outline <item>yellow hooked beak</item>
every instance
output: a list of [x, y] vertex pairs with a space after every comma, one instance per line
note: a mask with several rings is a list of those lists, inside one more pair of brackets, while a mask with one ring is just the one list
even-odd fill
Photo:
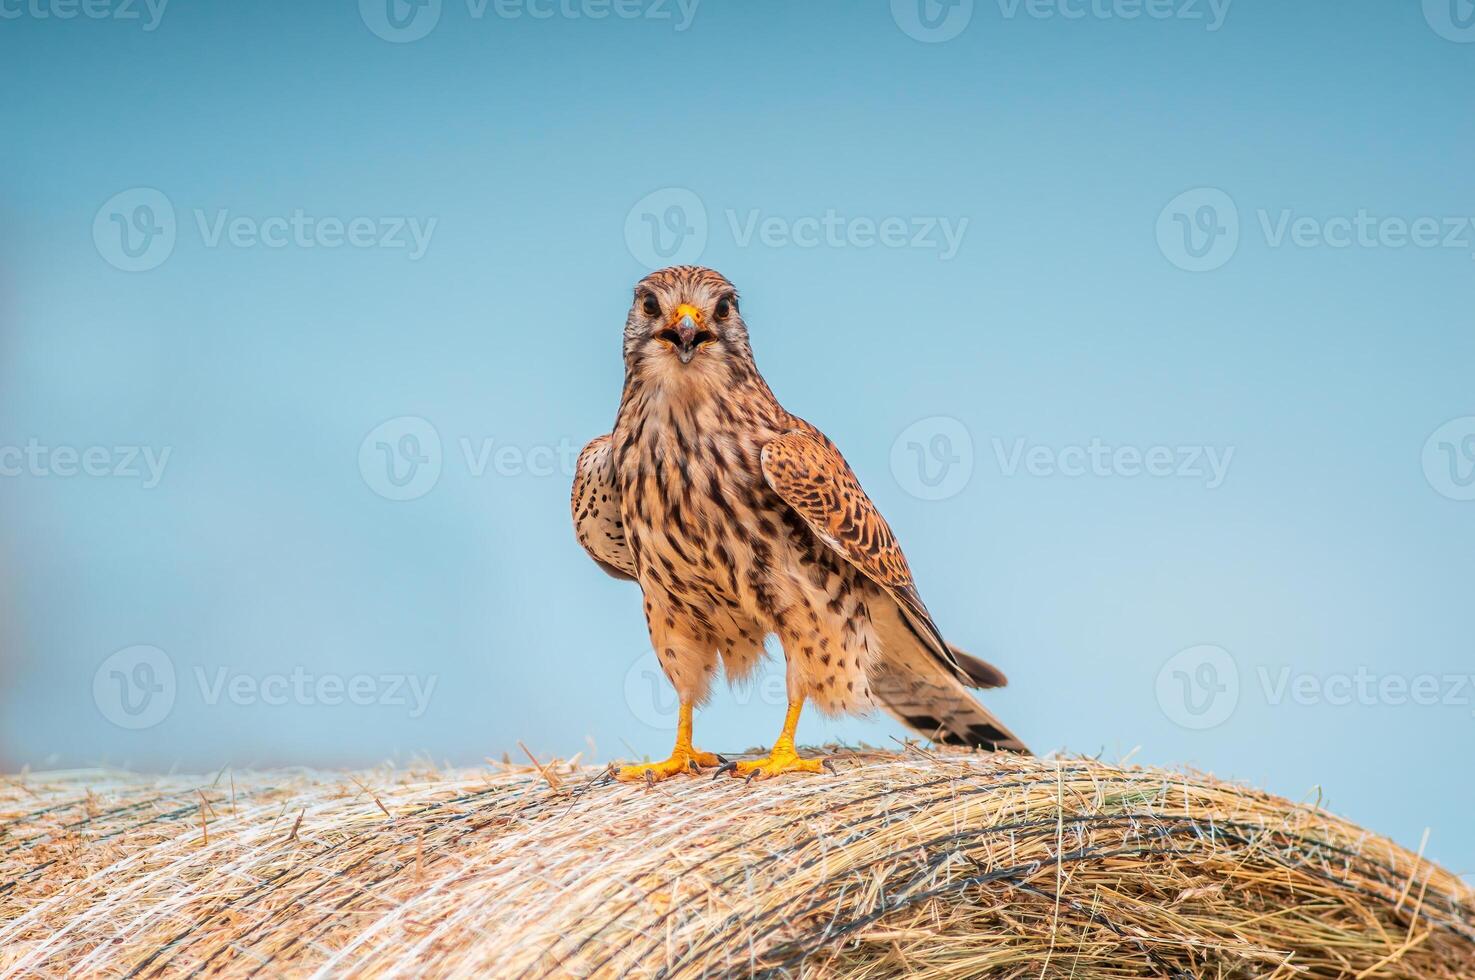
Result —
[[683, 364], [689, 363], [696, 351], [701, 319], [701, 314], [696, 308], [688, 304], [681, 304], [674, 310], [672, 328], [677, 336], [676, 350], [679, 358]]

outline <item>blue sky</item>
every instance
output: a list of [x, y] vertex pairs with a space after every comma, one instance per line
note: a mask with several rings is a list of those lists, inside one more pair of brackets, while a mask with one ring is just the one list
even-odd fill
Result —
[[[147, 769], [293, 764], [358, 765], [422, 756], [468, 765], [526, 744], [542, 754], [664, 755], [673, 711], [650, 660], [635, 587], [605, 578], [575, 545], [566, 512], [571, 453], [611, 426], [620, 386], [619, 334], [632, 284], [654, 264], [686, 259], [718, 268], [739, 285], [759, 365], [785, 405], [834, 437], [903, 542], [927, 602], [951, 640], [1002, 665], [1013, 683], [987, 700], [1032, 746], [1198, 767], [1331, 807], [1429, 853], [1462, 873], [1475, 869], [1467, 759], [1475, 745], [1475, 648], [1470, 599], [1475, 557], [1475, 174], [1475, 30], [1467, 3], [1006, 0], [957, 4], [475, 0], [220, 4], [0, 0], [0, 300], [0, 759], [6, 767], [124, 763]], [[720, 693], [697, 718], [698, 743], [719, 750], [768, 743], [783, 714], [779, 660], [750, 691]], [[893, 744], [889, 721], [805, 716], [800, 737]]]

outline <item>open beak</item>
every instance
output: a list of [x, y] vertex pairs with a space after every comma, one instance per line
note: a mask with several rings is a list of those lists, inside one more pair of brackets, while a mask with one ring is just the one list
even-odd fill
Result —
[[677, 336], [676, 353], [683, 364], [688, 364], [697, 351], [698, 340], [700, 312], [688, 304], [682, 304], [675, 310], [675, 321], [672, 326]]

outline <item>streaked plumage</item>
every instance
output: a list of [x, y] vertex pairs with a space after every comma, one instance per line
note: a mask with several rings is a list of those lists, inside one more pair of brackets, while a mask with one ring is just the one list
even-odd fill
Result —
[[868, 711], [878, 704], [921, 734], [946, 742], [1025, 751], [1024, 746], [969, 694], [967, 688], [1002, 685], [999, 671], [947, 645], [922, 601], [895, 537], [834, 445], [816, 428], [782, 408], [755, 367], [733, 286], [714, 270], [679, 266], [655, 273], [638, 283], [624, 334], [625, 383], [613, 433], [593, 440], [579, 456], [572, 497], [575, 532], [587, 552], [610, 574], [640, 583], [651, 638], [663, 669], [685, 705], [703, 702], [719, 662], [731, 680], [746, 678], [762, 657], [764, 637], [777, 633], [786, 654], [790, 702], [810, 699], [828, 714]]

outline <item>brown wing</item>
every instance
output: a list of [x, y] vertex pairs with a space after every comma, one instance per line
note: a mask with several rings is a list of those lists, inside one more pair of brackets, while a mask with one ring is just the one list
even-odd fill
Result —
[[961, 679], [968, 676], [943, 638], [916, 590], [908, 564], [888, 525], [864, 492], [842, 455], [825, 436], [811, 428], [791, 431], [766, 443], [761, 454], [763, 473], [769, 485], [789, 507], [793, 508], [822, 541], [889, 593], [902, 610], [906, 622], [937, 660]]
[[614, 468], [610, 434], [593, 439], [584, 449], [578, 458], [571, 496], [571, 508], [574, 526], [578, 540], [593, 560], [611, 576], [620, 579], [633, 580], [636, 576], [635, 563], [625, 535]]
[[918, 595], [909, 567], [893, 534], [834, 445], [818, 431], [810, 427], [791, 431], [767, 443], [761, 453], [763, 473], [769, 485], [805, 522], [821, 540], [893, 597], [895, 606], [872, 612], [883, 650], [882, 662], [871, 680], [872, 691], [889, 713], [921, 735], [942, 743], [1029, 753], [1024, 743], [968, 692], [967, 687], [999, 687], [1008, 681], [998, 669], [947, 644]]

